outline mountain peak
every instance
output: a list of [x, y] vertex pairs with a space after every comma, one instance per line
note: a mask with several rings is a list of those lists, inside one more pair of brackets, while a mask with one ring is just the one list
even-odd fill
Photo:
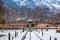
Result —
[[19, 9], [25, 6], [25, 7], [32, 8], [32, 9], [36, 7], [37, 6], [39, 6], [43, 8], [49, 8], [49, 9], [54, 11], [55, 10], [59, 10], [60, 6], [60, 1], [58, 0], [3, 0], [6, 6], [6, 4], [8, 4], [7, 7], [10, 7], [11, 6]]
[[56, 8], [60, 8], [59, 2], [60, 2], [59, 0], [14, 0], [14, 2], [15, 2], [20, 6], [36, 6], [38, 5], [42, 6], [40, 5], [45, 6], [45, 5], [51, 8], [53, 7]]

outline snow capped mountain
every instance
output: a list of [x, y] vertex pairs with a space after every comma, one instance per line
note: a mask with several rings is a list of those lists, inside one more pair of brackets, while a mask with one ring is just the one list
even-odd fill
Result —
[[59, 9], [60, 7], [60, 0], [3, 0], [5, 4], [8, 3], [6, 4], [10, 4], [14, 6], [23, 6], [32, 7], [33, 8], [35, 6], [39, 5], [43, 7], [44, 6], [45, 7], [46, 6], [52, 9], [53, 8]]
[[48, 6], [50, 8], [60, 8], [60, 0], [14, 0], [14, 3], [15, 1], [18, 5], [23, 6], [29, 6], [29, 7], [38, 5], [43, 6]]
[[16, 4], [17, 3], [13, 1], [15, 0], [3, 0], [4, 4], [5, 7], [8, 8], [15, 7], [13, 8], [18, 8], [20, 7]]
[[[37, 17], [35, 16], [41, 13], [49, 15], [50, 14], [51, 15], [52, 14], [56, 14], [58, 9], [59, 13], [60, 11], [60, 0], [3, 0], [4, 6], [10, 11], [12, 12], [8, 14], [11, 14], [9, 15], [16, 14], [19, 16], [17, 17], [22, 17], [20, 18], [27, 16], [25, 15], [26, 13], [29, 19], [31, 17], [32, 18], [31, 14], [32, 16], [32, 13], [34, 18], [38, 18], [38, 15]], [[11, 17], [10, 15], [11, 19], [13, 18]], [[11, 9], [10, 10], [10, 8], [11, 8]], [[12, 10], [14, 11], [11, 11]], [[13, 14], [13, 12], [14, 12], [14, 13]], [[15, 18], [15, 15], [14, 16]], [[10, 19], [9, 18], [9, 20], [10, 20]]]
[[49, 8], [50, 9], [50, 13], [54, 11], [55, 13], [56, 10], [60, 10], [59, 7], [60, 9], [60, 0], [3, 0], [4, 3], [7, 8], [13, 7], [19, 9], [25, 7], [32, 8], [33, 9], [37, 7], [35, 6], [39, 6], [43, 8]]

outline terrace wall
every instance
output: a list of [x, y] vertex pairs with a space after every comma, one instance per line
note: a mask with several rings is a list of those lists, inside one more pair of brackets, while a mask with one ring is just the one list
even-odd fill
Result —
[[40, 23], [34, 26], [41, 27], [55, 27], [55, 25], [53, 24], [44, 23]]

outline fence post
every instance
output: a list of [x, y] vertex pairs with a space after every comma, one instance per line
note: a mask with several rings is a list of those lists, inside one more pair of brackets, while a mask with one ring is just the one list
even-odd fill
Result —
[[13, 37], [12, 35], [12, 40], [15, 38]]
[[16, 30], [15, 33], [15, 39], [17, 35], [17, 34]]
[[10, 40], [10, 36], [11, 37], [9, 32], [8, 35], [8, 40]]
[[51, 36], [50, 35], [50, 40], [51, 40]]
[[42, 37], [43, 35], [43, 28], [42, 30]]
[[57, 40], [56, 36], [54, 40]]

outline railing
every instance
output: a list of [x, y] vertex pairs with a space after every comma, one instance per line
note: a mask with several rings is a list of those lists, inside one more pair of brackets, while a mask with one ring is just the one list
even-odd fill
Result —
[[[3, 30], [10, 29], [25, 29], [27, 27], [23, 26], [26, 24], [20, 25], [22, 24], [8, 24], [10, 25], [6, 24], [4, 25], [0, 25], [0, 30], [5, 29]], [[58, 29], [58, 27], [34, 27], [34, 29]]]

